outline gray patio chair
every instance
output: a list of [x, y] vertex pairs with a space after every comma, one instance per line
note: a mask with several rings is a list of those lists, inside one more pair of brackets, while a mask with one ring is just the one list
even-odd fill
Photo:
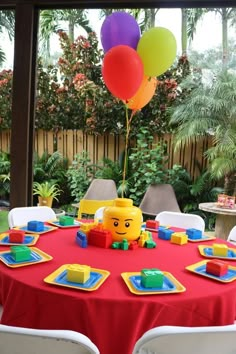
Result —
[[181, 212], [176, 197], [175, 192], [173, 188], [170, 184], [153, 184], [148, 187], [140, 204], [139, 207], [144, 215], [155, 217], [158, 214], [163, 211]]

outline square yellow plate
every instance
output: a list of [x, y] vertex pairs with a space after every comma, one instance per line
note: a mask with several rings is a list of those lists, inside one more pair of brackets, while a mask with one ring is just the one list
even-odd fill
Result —
[[0, 234], [0, 246], [17, 245], [21, 245], [30, 246], [35, 245], [39, 237], [39, 235], [33, 234], [25, 234], [24, 242], [22, 243], [9, 242], [9, 233], [5, 232]]
[[171, 273], [167, 272], [163, 272], [164, 276], [164, 279], [163, 288], [144, 288], [141, 284], [141, 273], [139, 272], [125, 272], [120, 274], [126, 284], [131, 293], [138, 295], [144, 295], [165, 294], [170, 294], [184, 292], [186, 289]]
[[68, 281], [66, 277], [67, 273], [67, 268], [70, 264], [64, 264], [44, 279], [44, 282], [55, 285], [60, 286], [86, 291], [94, 291], [98, 289], [104, 282], [110, 274], [110, 272], [106, 270], [99, 269], [93, 268], [90, 269], [90, 278], [84, 283], [80, 283], [72, 282]]
[[206, 273], [206, 263], [209, 261], [205, 260], [188, 266], [185, 269], [189, 270], [191, 272], [198, 274], [198, 275], [213, 279], [214, 280], [225, 283], [228, 283], [233, 281], [236, 280], [236, 267], [229, 265], [228, 268], [228, 273], [225, 275], [221, 277], [215, 276], [211, 274]]
[[23, 226], [15, 227], [13, 228], [17, 230], [22, 230], [30, 234], [36, 234], [41, 235], [55, 230], [59, 228], [54, 226], [48, 225], [44, 225], [44, 230], [40, 232], [36, 231], [28, 230], [27, 225], [21, 225]]
[[220, 259], [231, 260], [236, 261], [236, 249], [234, 248], [228, 248], [228, 252], [227, 256], [219, 256], [213, 255], [213, 247], [209, 245], [205, 246], [203, 245], [199, 245], [198, 248], [201, 255], [208, 258], [215, 258]]
[[206, 235], [202, 235], [202, 237], [197, 239], [192, 239], [188, 237], [188, 241], [191, 242], [202, 242], [212, 240], [216, 238], [215, 236]]
[[31, 257], [29, 261], [18, 261], [16, 262], [12, 256], [10, 250], [6, 251], [0, 252], [0, 259], [3, 263], [9, 267], [14, 268], [31, 265], [49, 261], [53, 258], [49, 255], [39, 249], [35, 247], [32, 247], [30, 248], [31, 252]]
[[65, 225], [65, 226], [60, 224], [59, 221], [60, 220], [51, 220], [53, 221], [48, 221], [49, 224], [60, 228], [79, 228], [81, 224], [82, 223], [77, 220], [74, 220], [74, 224], [72, 225]]

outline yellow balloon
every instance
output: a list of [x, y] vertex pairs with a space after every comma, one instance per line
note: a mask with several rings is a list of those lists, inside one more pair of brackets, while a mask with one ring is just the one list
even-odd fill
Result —
[[138, 90], [134, 96], [126, 102], [128, 108], [134, 110], [138, 110], [145, 106], [151, 99], [153, 96], [155, 92], [157, 84], [157, 79], [155, 78], [151, 78], [145, 75], [140, 86]]
[[144, 67], [144, 74], [148, 76], [158, 76], [162, 74], [172, 65], [174, 61], [176, 56], [177, 48], [176, 40], [172, 32], [165, 28], [161, 27], [154, 27], [144, 33], [138, 42], [137, 51], [142, 60]]

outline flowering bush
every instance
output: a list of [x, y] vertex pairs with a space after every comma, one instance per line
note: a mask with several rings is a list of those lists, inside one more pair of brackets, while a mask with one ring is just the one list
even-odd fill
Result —
[[12, 70], [4, 70], [0, 72], [0, 128], [3, 129], [8, 129], [10, 125], [11, 121], [11, 117], [12, 111], [11, 112], [12, 102], [12, 82], [13, 74]]
[[[88, 133], [103, 134], [107, 132], [117, 134], [124, 133], [126, 126], [126, 110], [123, 102], [110, 94], [103, 81], [101, 71], [101, 66], [103, 58], [103, 52], [98, 46], [98, 39], [94, 32], [89, 33], [87, 37], [79, 36], [73, 43], [65, 32], [59, 30], [58, 34], [62, 53], [57, 64], [44, 67], [39, 58], [37, 69], [37, 87], [36, 100], [35, 127], [46, 130], [73, 129], [80, 129]], [[186, 68], [187, 59], [182, 58], [176, 67], [170, 70], [159, 78], [157, 89], [151, 101], [141, 110], [135, 113], [132, 124], [131, 135], [136, 136], [141, 127], [145, 127], [153, 134], [163, 134], [170, 130], [169, 124], [169, 113], [167, 108], [177, 99], [177, 87], [183, 73], [180, 68]], [[9, 128], [11, 123], [11, 99], [12, 71], [3, 71], [0, 75], [0, 129]]]

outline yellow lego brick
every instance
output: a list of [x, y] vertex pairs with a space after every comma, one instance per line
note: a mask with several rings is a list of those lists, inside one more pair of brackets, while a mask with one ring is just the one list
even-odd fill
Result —
[[85, 265], [73, 264], [72, 264], [67, 267], [67, 280], [71, 282], [81, 283], [85, 283], [90, 277], [90, 266]]
[[139, 239], [138, 242], [138, 246], [140, 247], [144, 247], [146, 240], [144, 236], [142, 235], [144, 234], [141, 234]]
[[222, 256], [226, 257], [228, 253], [228, 246], [223, 244], [213, 244], [213, 255], [216, 256]]
[[178, 232], [171, 234], [171, 243], [182, 245], [187, 243], [188, 241], [188, 236], [184, 233]]

